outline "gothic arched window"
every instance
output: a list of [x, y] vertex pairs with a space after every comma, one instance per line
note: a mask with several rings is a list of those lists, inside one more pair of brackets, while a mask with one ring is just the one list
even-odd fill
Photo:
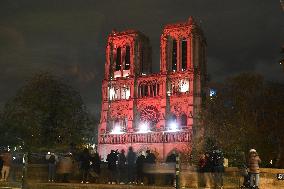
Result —
[[181, 126], [187, 126], [187, 118], [186, 114], [182, 114], [180, 118], [180, 122]]
[[187, 43], [186, 39], [183, 39], [182, 42], [182, 71], [185, 71], [187, 68]]
[[121, 48], [119, 47], [117, 48], [116, 59], [116, 63], [115, 70], [118, 71], [121, 69]]
[[177, 71], [177, 42], [174, 38], [172, 45], [172, 71]]
[[174, 114], [173, 113], [170, 117], [170, 122], [177, 122], [177, 116]]
[[128, 46], [126, 46], [126, 50], [125, 61], [124, 70], [129, 70], [130, 68], [130, 47]]

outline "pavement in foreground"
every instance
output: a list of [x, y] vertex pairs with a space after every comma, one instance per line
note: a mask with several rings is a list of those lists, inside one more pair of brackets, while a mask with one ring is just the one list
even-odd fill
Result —
[[[116, 185], [104, 184], [91, 184], [71, 183], [29, 183], [28, 188], [26, 189], [174, 189], [174, 187], [166, 186], [158, 186], [138, 185], [122, 185], [114, 184]], [[9, 182], [3, 183], [2, 181], [0, 184], [0, 189], [21, 189], [21, 183], [17, 182]], [[263, 189], [284, 189], [284, 186], [280, 186], [266, 185], [265, 188], [260, 188]], [[240, 187], [232, 186], [225, 186], [224, 189], [237, 189]], [[180, 189], [197, 189], [197, 188], [180, 187], [182, 188]], [[198, 189], [212, 189], [214, 188], [208, 188], [210, 187], [204, 188], [198, 187]]]

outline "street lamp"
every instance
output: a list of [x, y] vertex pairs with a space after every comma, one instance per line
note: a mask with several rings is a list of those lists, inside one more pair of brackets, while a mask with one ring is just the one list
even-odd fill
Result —
[[[282, 56], [282, 58], [279, 62], [280, 65], [282, 65], [283, 69], [284, 72], [284, 56]], [[284, 47], [283, 45], [281, 53], [284, 55]], [[284, 0], [283, 0], [283, 4], [284, 2]]]

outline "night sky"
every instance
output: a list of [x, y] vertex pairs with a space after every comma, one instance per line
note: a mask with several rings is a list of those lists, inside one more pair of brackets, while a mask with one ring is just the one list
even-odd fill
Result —
[[264, 75], [266, 79], [284, 82], [284, 73], [278, 62], [280, 58], [280, 48], [284, 42], [284, 13], [281, 8], [279, 0], [100, 0], [0, 0], [0, 109], [7, 100], [15, 95], [17, 90], [22, 87], [33, 74], [42, 71], [48, 71], [64, 78], [67, 83], [71, 85], [80, 92], [89, 110], [98, 115], [101, 104], [101, 83], [104, 71], [106, 38], [113, 28], [119, 31], [126, 29], [138, 29], [150, 38], [153, 51], [153, 72], [159, 72], [159, 53], [160, 37], [163, 25], [180, 21], [185, 21], [192, 15], [203, 28], [208, 44], [208, 72], [212, 81], [218, 81], [238, 73], [248, 71], [255, 71]]

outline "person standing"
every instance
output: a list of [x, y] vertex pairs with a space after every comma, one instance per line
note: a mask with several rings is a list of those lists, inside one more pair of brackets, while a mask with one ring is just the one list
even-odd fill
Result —
[[3, 166], [1, 171], [1, 175], [2, 175], [1, 181], [7, 181], [7, 179], [8, 179], [11, 166], [12, 160], [12, 156], [11, 154], [7, 149], [1, 156], [3, 162]]
[[204, 187], [206, 187], [205, 174], [204, 176], [205, 171], [205, 167], [207, 162], [206, 161], [206, 155], [204, 154], [202, 154], [199, 159], [198, 164], [198, 174], [199, 182], [199, 186]]
[[130, 184], [134, 184], [135, 180], [135, 166], [136, 160], [137, 156], [136, 158], [136, 153], [134, 152], [132, 147], [130, 146], [128, 150], [127, 157], [127, 163], [128, 183]]
[[[175, 176], [175, 174], [171, 173], [167, 174], [166, 175], [166, 180], [165, 184], [167, 185], [174, 186]], [[172, 154], [169, 155], [166, 159], [166, 163], [172, 164], [173, 162], [175, 165], [176, 161], [176, 154], [174, 150], [172, 153]]]
[[[147, 156], [146, 154], [145, 164], [146, 163], [150, 165], [154, 165], [156, 162], [156, 158], [154, 154], [149, 150], [147, 150], [146, 152]], [[153, 185], [155, 182], [155, 175], [150, 173], [147, 174], [148, 182], [149, 185]]]
[[205, 187], [209, 187], [211, 186], [213, 181], [212, 177], [213, 167], [213, 158], [211, 153], [207, 152], [205, 154], [205, 164], [203, 168], [204, 174]]
[[51, 152], [53, 153], [48, 152], [46, 156], [46, 159], [48, 163], [48, 181], [50, 182], [54, 182], [55, 180], [55, 176], [56, 164], [58, 161], [58, 157], [55, 153]]
[[125, 151], [123, 148], [118, 156], [118, 166], [119, 182], [120, 184], [124, 184], [126, 181], [125, 177], [126, 171], [126, 160]]
[[259, 163], [261, 163], [261, 160], [258, 154], [255, 149], [251, 149], [249, 152], [249, 158], [248, 163], [250, 178], [250, 187], [252, 187], [258, 189], [259, 187], [259, 176], [260, 172]]
[[92, 172], [91, 173], [95, 180], [95, 183], [98, 183], [99, 176], [100, 176], [101, 169], [100, 165], [101, 167], [101, 160], [99, 155], [97, 151], [95, 149], [94, 153], [91, 154], [91, 168]]
[[139, 184], [143, 185], [144, 183], [143, 184], [144, 180], [144, 173], [143, 169], [145, 160], [145, 151], [142, 151], [141, 155], [139, 155], [136, 161], [136, 165], [137, 179], [137, 184]]
[[3, 166], [3, 162], [1, 154], [0, 156], [0, 173], [1, 173]]
[[82, 174], [82, 178], [81, 183], [89, 183], [89, 178], [90, 162], [90, 158], [91, 160], [90, 156], [89, 151], [86, 147], [81, 154], [80, 157], [80, 162]]
[[67, 155], [66, 153], [62, 159], [61, 158], [58, 164], [58, 172], [61, 176], [62, 174], [62, 182], [67, 182], [68, 184], [69, 180], [69, 176], [72, 172], [73, 168], [73, 162], [71, 153], [68, 153]]
[[111, 150], [111, 153], [107, 155], [107, 157], [106, 161], [108, 162], [109, 178], [109, 179], [108, 183], [111, 184], [115, 184], [116, 182], [116, 170], [117, 172], [116, 162], [118, 159], [117, 152], [115, 150]]
[[224, 159], [223, 154], [221, 150], [216, 148], [217, 149], [213, 150], [213, 161], [214, 183], [216, 188], [223, 188], [223, 181], [224, 165]]

